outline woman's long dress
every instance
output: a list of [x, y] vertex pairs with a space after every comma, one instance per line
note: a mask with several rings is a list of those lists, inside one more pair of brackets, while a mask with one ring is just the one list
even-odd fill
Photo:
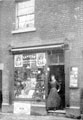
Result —
[[50, 83], [51, 87], [50, 92], [47, 99], [46, 105], [46, 109], [49, 110], [54, 110], [59, 108], [61, 100], [59, 94], [57, 92], [57, 88], [56, 90], [58, 83], [56, 82], [51, 83], [53, 82]]

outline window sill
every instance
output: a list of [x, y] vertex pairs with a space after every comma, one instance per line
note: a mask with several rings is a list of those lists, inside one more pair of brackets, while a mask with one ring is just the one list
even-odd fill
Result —
[[24, 33], [34, 31], [36, 31], [36, 28], [28, 28], [24, 29], [20, 29], [12, 31], [12, 34]]

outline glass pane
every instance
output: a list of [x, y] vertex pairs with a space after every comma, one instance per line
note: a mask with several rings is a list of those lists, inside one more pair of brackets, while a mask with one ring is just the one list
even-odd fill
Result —
[[29, 21], [31, 22], [23, 22], [19, 23], [19, 28], [23, 29], [22, 28], [34, 27], [34, 21]]
[[[14, 93], [16, 98], [27, 98], [36, 100], [40, 100], [41, 101], [45, 99], [45, 73], [44, 69], [45, 65], [44, 63], [43, 66], [39, 67], [37, 63], [38, 61], [38, 57], [36, 57], [36, 54], [29, 54], [31, 55], [24, 54], [23, 57], [23, 67], [17, 68], [19, 67], [15, 67], [14, 78]], [[43, 58], [42, 59], [43, 61]]]
[[19, 21], [19, 27], [20, 29], [25, 28], [26, 28], [26, 26], [25, 22], [21, 22], [21, 24]]
[[30, 1], [20, 2], [18, 4], [18, 9], [20, 9], [30, 7], [34, 7], [34, 0], [28, 0]]
[[17, 19], [16, 24], [17, 22], [16, 27], [17, 30], [17, 26], [19, 28], [21, 28], [34, 27], [34, 13], [33, 15], [34, 11], [34, 0], [31, 0], [27, 1], [18, 3], [17, 8]]
[[24, 8], [24, 2], [20, 2], [16, 5], [18, 5], [18, 10]]
[[58, 55], [56, 54], [51, 54], [53, 55], [49, 55], [49, 62], [50, 64], [54, 64], [58, 63]]
[[30, 7], [26, 8], [20, 9], [18, 11], [18, 15], [17, 13], [18, 16], [25, 15], [29, 14], [34, 13], [34, 7]]
[[28, 16], [24, 16], [18, 17], [18, 18], [19, 26], [18, 24], [19, 28], [21, 28], [34, 27], [34, 15], [30, 15]]
[[64, 63], [64, 54], [63, 53], [59, 53], [59, 63]]
[[27, 14], [35, 13], [34, 12], [34, 7], [28, 7], [27, 10]]
[[25, 22], [27, 17], [28, 16], [23, 16], [19, 17], [19, 22], [22, 23], [20, 22]]
[[26, 17], [26, 21], [32, 21], [33, 20], [34, 22], [34, 14], [30, 14], [32, 15], [27, 15]]
[[18, 9], [21, 9], [27, 7], [27, 6], [29, 3], [29, 1], [24, 1], [26, 2], [19, 2], [18, 5]]
[[22, 9], [18, 10], [18, 16], [19, 16], [27, 14], [27, 8]]
[[28, 25], [28, 26], [33, 28], [34, 26], [34, 21], [30, 21]]

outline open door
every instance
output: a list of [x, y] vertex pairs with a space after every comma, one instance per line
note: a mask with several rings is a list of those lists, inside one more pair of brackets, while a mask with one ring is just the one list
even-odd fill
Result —
[[[64, 65], [50, 65], [49, 67], [50, 69], [48, 78], [49, 76], [49, 79], [52, 74], [53, 74], [58, 82], [60, 84], [61, 88], [58, 94], [59, 94], [59, 95], [61, 99], [61, 101], [59, 109], [63, 110], [65, 107], [65, 76], [64, 69]], [[50, 91], [49, 85], [48, 88], [48, 95]], [[49, 80], [48, 81], [49, 83]]]

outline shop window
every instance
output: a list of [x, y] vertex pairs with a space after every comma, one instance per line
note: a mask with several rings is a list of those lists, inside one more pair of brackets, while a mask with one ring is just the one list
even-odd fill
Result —
[[64, 63], [64, 53], [62, 52], [60, 53], [59, 54], [59, 63]]
[[46, 62], [45, 53], [37, 53], [35, 54], [23, 54], [15, 55], [14, 58], [14, 70], [15, 68], [14, 75], [14, 92], [15, 98], [26, 98], [30, 99], [37, 100], [41, 101], [45, 99], [45, 66]]
[[31, 29], [32, 28], [33, 30], [34, 26], [34, 15], [35, 17], [34, 12], [34, 0], [26, 0], [28, 1], [18, 2], [16, 4], [16, 30], [21, 29]]
[[64, 62], [64, 52], [63, 51], [57, 52], [53, 50], [48, 53], [48, 59], [49, 57], [48, 62], [50, 65], [54, 65], [57, 64], [55, 65], [59, 64], [63, 64]]

